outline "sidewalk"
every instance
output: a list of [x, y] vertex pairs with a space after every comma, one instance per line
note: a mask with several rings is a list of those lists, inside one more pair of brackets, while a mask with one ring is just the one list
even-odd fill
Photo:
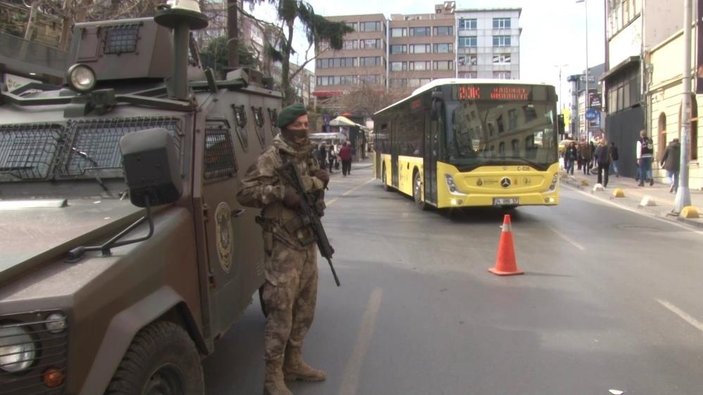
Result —
[[[596, 197], [610, 200], [621, 206], [640, 211], [669, 220], [681, 222], [686, 224], [703, 228], [703, 217], [695, 218], [685, 218], [672, 213], [675, 200], [675, 194], [669, 192], [669, 185], [656, 181], [652, 187], [647, 183], [641, 188], [633, 178], [610, 176], [607, 188], [599, 191], [594, 191], [594, 187], [597, 182], [597, 174], [586, 175], [580, 170], [574, 170], [574, 175], [567, 175], [563, 169], [560, 174], [561, 182], [592, 194]], [[690, 190], [691, 204], [697, 209], [699, 216], [703, 214], [703, 191], [695, 190]], [[614, 197], [616, 189], [623, 191], [624, 197]]]

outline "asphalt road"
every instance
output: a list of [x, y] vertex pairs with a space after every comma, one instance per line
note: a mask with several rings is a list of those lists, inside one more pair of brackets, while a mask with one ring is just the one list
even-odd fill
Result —
[[[355, 169], [351, 177], [334, 176], [327, 199], [329, 209], [323, 220], [336, 252], [333, 260], [343, 286], [336, 288], [325, 260], [319, 262], [321, 276], [316, 318], [303, 351], [309, 363], [327, 370], [329, 379], [323, 383], [294, 383], [289, 386], [296, 395], [533, 394], [612, 394], [703, 394], [703, 305], [700, 301], [703, 275], [703, 234], [699, 230], [616, 207], [568, 187], [562, 188], [562, 201], [558, 207], [521, 207], [511, 212], [517, 265], [526, 275], [499, 278], [486, 270], [494, 265], [504, 212], [498, 210], [473, 210], [451, 216], [416, 209], [411, 200], [395, 192], [385, 192], [367, 169]], [[261, 394], [263, 379], [263, 318], [256, 299], [239, 322], [218, 344], [218, 351], [204, 361], [208, 395]]]

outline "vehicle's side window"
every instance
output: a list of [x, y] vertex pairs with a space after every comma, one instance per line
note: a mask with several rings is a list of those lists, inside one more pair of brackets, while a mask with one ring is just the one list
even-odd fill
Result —
[[277, 109], [273, 108], [267, 108], [267, 109], [269, 115], [270, 125], [271, 135], [274, 136], [280, 131], [276, 125], [277, 125], [278, 114]]
[[250, 106], [254, 117], [255, 125], [255, 130], [259, 141], [262, 148], [266, 146], [264, 128], [263, 130], [264, 119], [262, 107]]
[[231, 137], [229, 125], [226, 120], [219, 120], [217, 121], [208, 121], [205, 132], [204, 176], [204, 180], [210, 180], [222, 178], [227, 178], [235, 176], [237, 169]]
[[234, 113], [235, 127], [235, 131], [238, 139], [244, 151], [247, 151], [248, 147], [248, 135], [246, 129], [245, 129], [247, 122], [246, 110], [244, 105], [238, 106], [233, 104], [232, 107]]

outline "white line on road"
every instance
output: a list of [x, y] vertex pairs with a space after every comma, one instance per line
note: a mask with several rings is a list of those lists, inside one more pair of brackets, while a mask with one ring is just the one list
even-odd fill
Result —
[[[357, 189], [375, 180], [375, 178], [372, 178], [367, 181], [352, 188], [341, 194], [340, 196], [346, 196], [348, 195]], [[340, 197], [337, 197], [326, 202], [326, 206], [329, 206], [335, 203], [339, 198]]]
[[375, 327], [375, 322], [379, 312], [383, 292], [381, 288], [375, 288], [372, 292], [366, 309], [364, 313], [356, 344], [346, 366], [343, 380], [339, 391], [339, 395], [353, 395], [357, 394], [358, 386], [362, 364], [368, 349]]
[[581, 245], [562, 233], [550, 226], [547, 227], [564, 240], [582, 251], [585, 251], [585, 248]]
[[659, 303], [666, 308], [697, 329], [703, 332], [703, 324], [692, 316], [669, 302], [664, 300], [654, 299]]

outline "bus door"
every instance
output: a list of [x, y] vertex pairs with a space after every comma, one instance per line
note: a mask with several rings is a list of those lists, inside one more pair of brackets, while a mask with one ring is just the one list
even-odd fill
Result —
[[437, 205], [437, 162], [439, 151], [439, 134], [441, 119], [435, 120], [431, 120], [431, 116], [427, 115], [424, 118], [424, 155], [423, 159], [424, 169], [424, 178], [423, 182], [424, 188], [424, 197], [425, 201]]
[[390, 135], [391, 141], [390, 147], [391, 159], [391, 184], [394, 188], [398, 188], [399, 184], [399, 179], [398, 156], [400, 147], [400, 143], [398, 142], [398, 138], [401, 131], [399, 130], [400, 124], [397, 119], [392, 121], [390, 127], [391, 131]]

